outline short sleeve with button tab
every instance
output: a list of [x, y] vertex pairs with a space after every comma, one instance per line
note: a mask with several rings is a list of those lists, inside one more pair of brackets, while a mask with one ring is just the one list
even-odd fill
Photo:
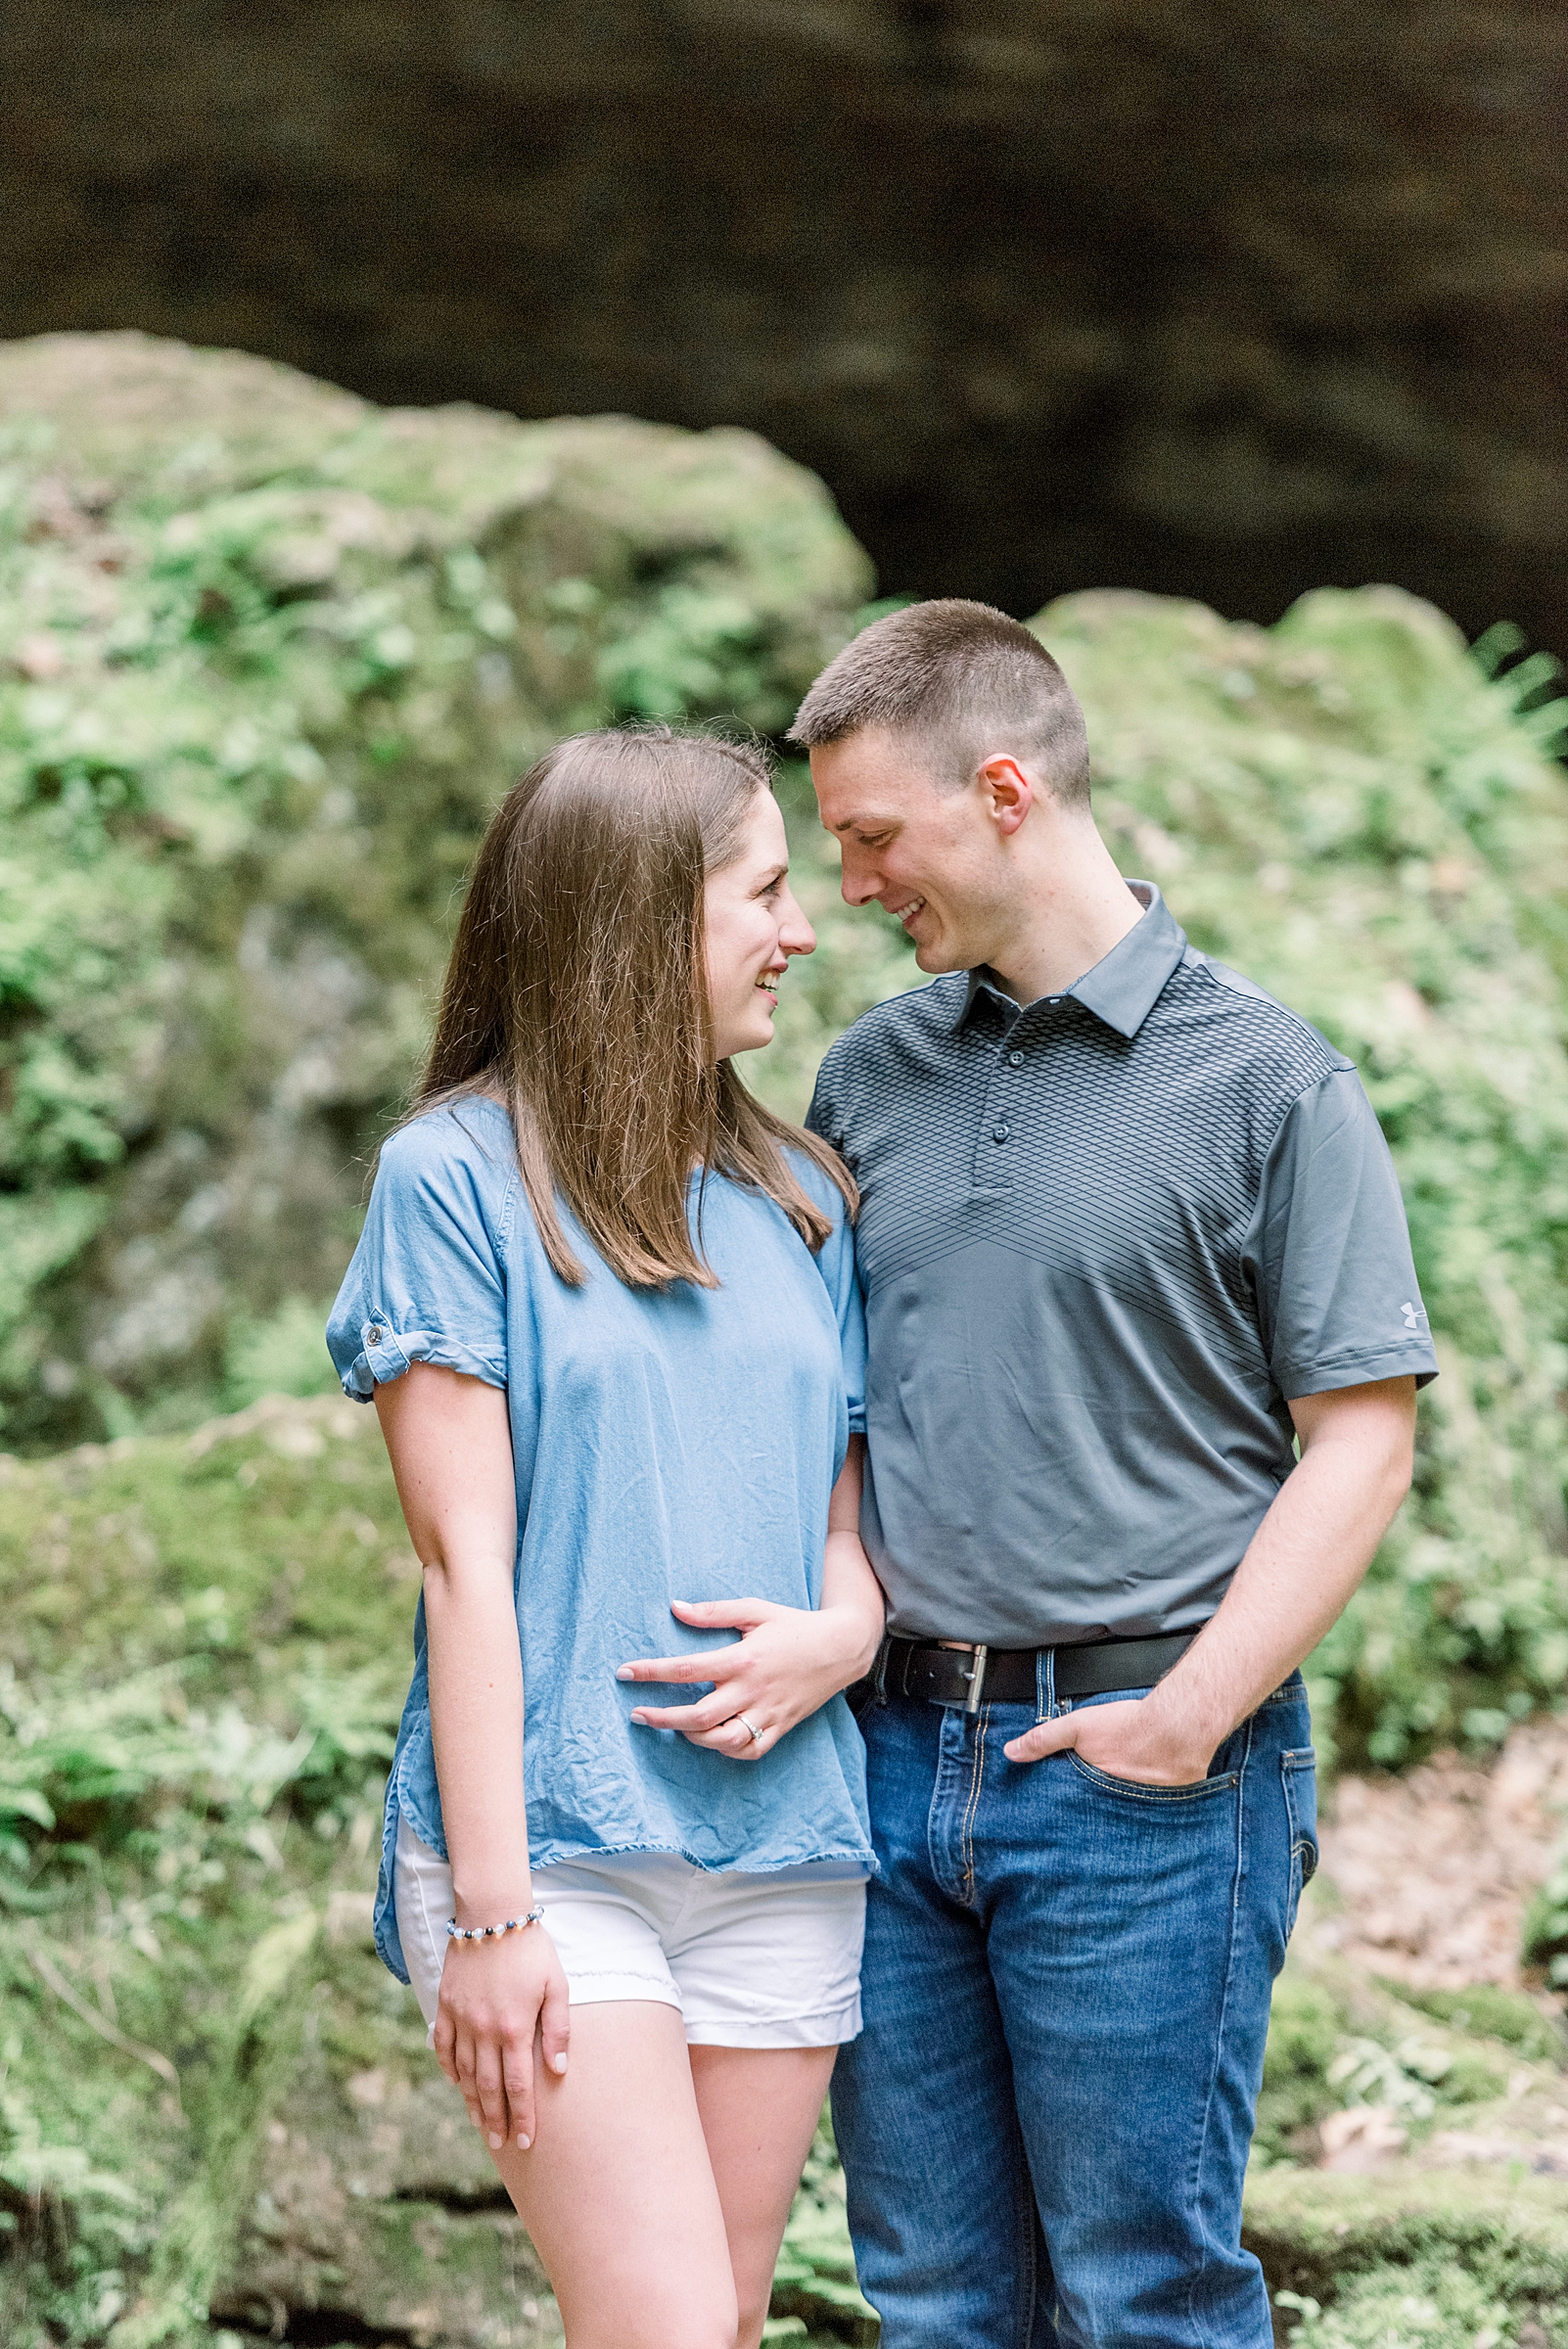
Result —
[[501, 1239], [516, 1178], [514, 1158], [503, 1145], [499, 1119], [487, 1118], [481, 1147], [459, 1108], [433, 1112], [392, 1135], [383, 1149], [365, 1226], [329, 1323], [326, 1341], [347, 1396], [365, 1402], [418, 1359], [456, 1370], [501, 1388], [507, 1385], [506, 1303]]

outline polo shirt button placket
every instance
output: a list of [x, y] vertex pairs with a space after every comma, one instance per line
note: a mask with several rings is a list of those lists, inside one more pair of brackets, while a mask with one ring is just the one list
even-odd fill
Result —
[[973, 1189], [982, 1194], [1011, 1187], [1011, 1172], [1008, 1162], [996, 1155], [1012, 1138], [1011, 1116], [1004, 1095], [1008, 1074], [1024, 1066], [1029, 1055], [1016, 1044], [1006, 1049], [998, 1048], [992, 1066], [993, 1072], [979, 1124], [972, 1164], [971, 1182]]

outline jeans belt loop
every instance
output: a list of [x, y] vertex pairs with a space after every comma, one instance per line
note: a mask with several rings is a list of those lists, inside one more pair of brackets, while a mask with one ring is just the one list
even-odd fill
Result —
[[973, 1668], [968, 1675], [969, 1690], [964, 1707], [965, 1715], [970, 1716], [978, 1714], [981, 1706], [989, 1650], [987, 1644], [977, 1644], [973, 1649]]

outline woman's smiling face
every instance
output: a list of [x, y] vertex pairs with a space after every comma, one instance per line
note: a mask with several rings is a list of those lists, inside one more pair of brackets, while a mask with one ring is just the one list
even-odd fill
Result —
[[772, 794], [759, 789], [748, 813], [740, 848], [728, 863], [708, 873], [705, 884], [706, 963], [715, 1061], [764, 1046], [771, 1041], [779, 985], [789, 957], [813, 951], [816, 937], [788, 887], [788, 847], [782, 815]]

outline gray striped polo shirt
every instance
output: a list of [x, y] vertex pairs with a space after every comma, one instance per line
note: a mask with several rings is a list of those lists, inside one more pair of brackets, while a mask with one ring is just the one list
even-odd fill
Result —
[[1151, 884], [1132, 883], [1146, 912], [1111, 953], [1064, 992], [1019, 1008], [984, 971], [943, 978], [868, 1012], [828, 1050], [807, 1123], [841, 1151], [862, 1187], [856, 1253], [869, 1322], [867, 1547], [890, 1597], [890, 1630], [1015, 1647], [1186, 1630], [1209, 1617], [1294, 1459], [1288, 1400], [1412, 1372], [1423, 1385], [1437, 1369], [1391, 1157], [1353, 1065], [1290, 1010], [1191, 945]]

